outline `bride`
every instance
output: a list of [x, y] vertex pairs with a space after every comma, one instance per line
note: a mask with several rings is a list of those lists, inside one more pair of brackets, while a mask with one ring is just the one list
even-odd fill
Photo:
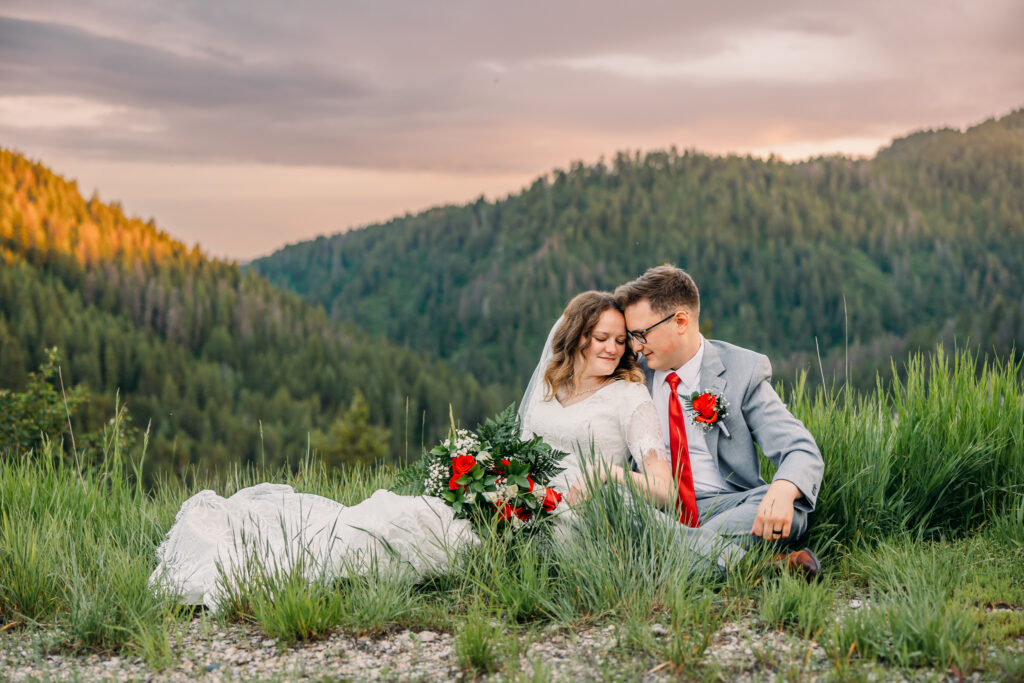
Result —
[[[572, 505], [585, 496], [587, 482], [610, 481], [621, 484], [630, 477], [637, 489], [647, 493], [655, 502], [667, 507], [675, 504], [675, 486], [657, 415], [634, 355], [625, 351], [628, 343], [624, 318], [611, 294], [589, 290], [573, 298], [551, 332], [540, 362], [520, 407], [524, 438], [539, 435], [551, 446], [568, 454], [561, 464], [566, 468], [550, 485], [569, 492], [568, 501]], [[632, 472], [627, 465], [631, 458], [638, 466], [639, 472]]]
[[[250, 579], [254, 561], [280, 575], [299, 570], [310, 581], [362, 574], [372, 570], [411, 572], [418, 575], [443, 572], [458, 549], [478, 542], [468, 520], [457, 519], [442, 499], [428, 496], [403, 496], [381, 489], [359, 504], [347, 507], [318, 495], [297, 493], [288, 485], [265, 483], [241, 490], [226, 499], [207, 489], [185, 500], [157, 553], [158, 565], [150, 578], [150, 585], [177, 593], [186, 604], [204, 604], [215, 611], [232, 581], [241, 584]], [[624, 317], [609, 293], [590, 291], [574, 296], [553, 328], [520, 407], [524, 438], [538, 435], [554, 448], [567, 453], [561, 464], [566, 469], [547, 485], [567, 493], [567, 504], [576, 505], [595, 482], [630, 483], [659, 506], [673, 508], [677, 491], [656, 412], [632, 353], [626, 353], [627, 339]], [[658, 513], [688, 547], [719, 567], [732, 558], [718, 549], [717, 540], [702, 530], [681, 526], [669, 515]], [[563, 533], [568, 523], [556, 519]]]

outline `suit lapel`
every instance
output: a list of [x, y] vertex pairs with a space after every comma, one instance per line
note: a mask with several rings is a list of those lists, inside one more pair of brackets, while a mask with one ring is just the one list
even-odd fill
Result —
[[[718, 350], [705, 339], [704, 355], [702, 361], [699, 387], [698, 391], [706, 390], [718, 395], [722, 395], [726, 386], [725, 368], [722, 362]], [[718, 463], [718, 445], [721, 427], [716, 426], [705, 434], [706, 444], [714, 462]]]

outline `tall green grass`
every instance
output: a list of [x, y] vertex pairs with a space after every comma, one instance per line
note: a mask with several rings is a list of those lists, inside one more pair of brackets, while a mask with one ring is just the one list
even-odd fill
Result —
[[481, 673], [493, 672], [499, 669], [503, 655], [507, 655], [509, 639], [503, 637], [500, 625], [479, 602], [474, 602], [469, 608], [465, 618], [455, 636], [454, 648], [456, 655], [464, 669], [470, 672]]
[[916, 542], [908, 535], [896, 540], [883, 542], [869, 552], [862, 550], [847, 558], [851, 574], [869, 590], [866, 606], [859, 610], [846, 613], [826, 637], [827, 649], [835, 653], [855, 653], [863, 657], [904, 666], [929, 665], [944, 668], [954, 665], [963, 670], [970, 670], [978, 658], [976, 648], [980, 634], [978, 621], [972, 605], [958, 591], [975, 580], [984, 557], [957, 557], [948, 545]]
[[[452, 561], [450, 572], [414, 583], [400, 577], [371, 575], [309, 584], [299, 563], [290, 573], [256, 565], [250, 580], [233, 586], [215, 619], [248, 621], [282, 644], [323, 637], [339, 630], [363, 634], [415, 626], [454, 631], [460, 665], [473, 672], [515, 671], [517, 655], [488, 646], [498, 631], [549, 623], [570, 629], [608, 620], [618, 624], [625, 656], [646, 658], [681, 671], [698, 671], [717, 630], [726, 619], [750, 617], [825, 646], [840, 675], [858, 661], [965, 669], [981, 664], [978, 645], [1020, 636], [1024, 626], [1012, 611], [990, 616], [984, 611], [994, 605], [1024, 603], [1024, 387], [1019, 366], [994, 362], [980, 366], [968, 352], [913, 358], [893, 385], [863, 396], [806, 391], [800, 383], [787, 392], [788, 405], [817, 438], [827, 464], [817, 511], [811, 516], [809, 541], [828, 561], [828, 583], [808, 589], [795, 578], [765, 572], [765, 557], [755, 557], [723, 577], [693, 562], [659, 512], [638, 502], [637, 491], [601, 487], [577, 510], [570, 534], [528, 537], [492, 530]], [[144, 453], [132, 460], [114, 446], [100, 463], [82, 470], [63, 458], [59, 444], [44, 444], [36, 453], [0, 454], [0, 627], [53, 630], [66, 650], [137, 652], [155, 668], [170, 665], [178, 655], [172, 634], [194, 615], [171, 596], [152, 592], [147, 585], [157, 548], [184, 499], [207, 487], [224, 496], [261, 481], [274, 481], [351, 505], [396, 482], [394, 469], [361, 467], [329, 472], [311, 455], [295, 471], [240, 468], [211, 477], [164, 478], [148, 491], [141, 486]], [[836, 595], [869, 595], [868, 609], [848, 610]], [[667, 635], [659, 639], [650, 634], [649, 622], [667, 624]]]
[[926, 539], [945, 534], [960, 535], [972, 532], [1024, 492], [1024, 387], [1020, 365], [995, 361], [982, 364], [968, 351], [958, 351], [951, 357], [940, 347], [935, 354], [913, 356], [888, 389], [879, 384], [874, 392], [865, 396], [818, 391], [811, 396], [800, 383], [787, 396], [790, 410], [801, 419], [815, 437], [825, 460], [825, 472], [816, 510], [811, 517], [810, 540], [815, 546], [833, 551], [907, 532]]
[[814, 638], [824, 631], [832, 615], [835, 598], [832, 588], [824, 583], [807, 584], [802, 577], [786, 574], [782, 574], [766, 584], [760, 601], [759, 616], [765, 624], [772, 627], [792, 629], [805, 638]]
[[[176, 504], [168, 497], [162, 506], [153, 502], [135, 482], [116, 452], [102, 466], [80, 471], [63, 461], [59, 445], [48, 443], [38, 452], [0, 461], [0, 615], [0, 620], [55, 625], [63, 632], [63, 645], [71, 649], [114, 650], [142, 643], [134, 637], [163, 625], [165, 617], [181, 611], [170, 596], [155, 594], [147, 586], [157, 544], [164, 533], [158, 520], [163, 510]], [[174, 496], [177, 489], [169, 486], [167, 496]]]

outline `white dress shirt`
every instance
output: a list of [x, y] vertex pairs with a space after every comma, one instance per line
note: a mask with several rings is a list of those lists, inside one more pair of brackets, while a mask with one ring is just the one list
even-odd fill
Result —
[[[726, 485], [720, 473], [717, 462], [713, 459], [707, 446], [704, 431], [693, 423], [685, 401], [694, 391], [700, 391], [701, 367], [705, 345], [703, 336], [700, 337], [700, 345], [695, 355], [681, 367], [674, 371], [680, 378], [678, 394], [683, 413], [688, 448], [695, 492], [697, 496], [713, 495], [725, 489]], [[666, 379], [673, 370], [655, 370], [653, 377], [654, 390], [651, 394], [659, 416], [667, 450], [671, 453], [669, 423], [669, 400], [671, 389]]]

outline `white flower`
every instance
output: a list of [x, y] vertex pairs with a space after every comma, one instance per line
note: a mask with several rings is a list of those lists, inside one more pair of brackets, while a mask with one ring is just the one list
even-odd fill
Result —
[[457, 429], [449, 442], [449, 448], [453, 449], [461, 453], [472, 453], [478, 450], [480, 446], [479, 442], [475, 435], [467, 430], [463, 429]]
[[501, 494], [503, 499], [510, 500], [515, 498], [518, 493], [519, 487], [515, 484], [511, 484], [504, 487]]
[[489, 491], [487, 492], [483, 492], [483, 497], [487, 502], [492, 503], [496, 501], [500, 498], [499, 493], [495, 491]]
[[467, 492], [464, 497], [464, 502], [467, 504], [471, 504], [475, 502], [477, 497], [477, 492]]
[[429, 465], [427, 475], [424, 481], [424, 486], [425, 492], [429, 495], [440, 495], [443, 491], [447, 489], [447, 483], [451, 475], [450, 470], [450, 466], [442, 462], [434, 462]]
[[536, 485], [531, 493], [536, 500], [542, 503], [546, 496], [546, 487], [538, 485]]
[[476, 460], [480, 465], [486, 466], [492, 459], [492, 455], [487, 451], [480, 451], [476, 456]]

